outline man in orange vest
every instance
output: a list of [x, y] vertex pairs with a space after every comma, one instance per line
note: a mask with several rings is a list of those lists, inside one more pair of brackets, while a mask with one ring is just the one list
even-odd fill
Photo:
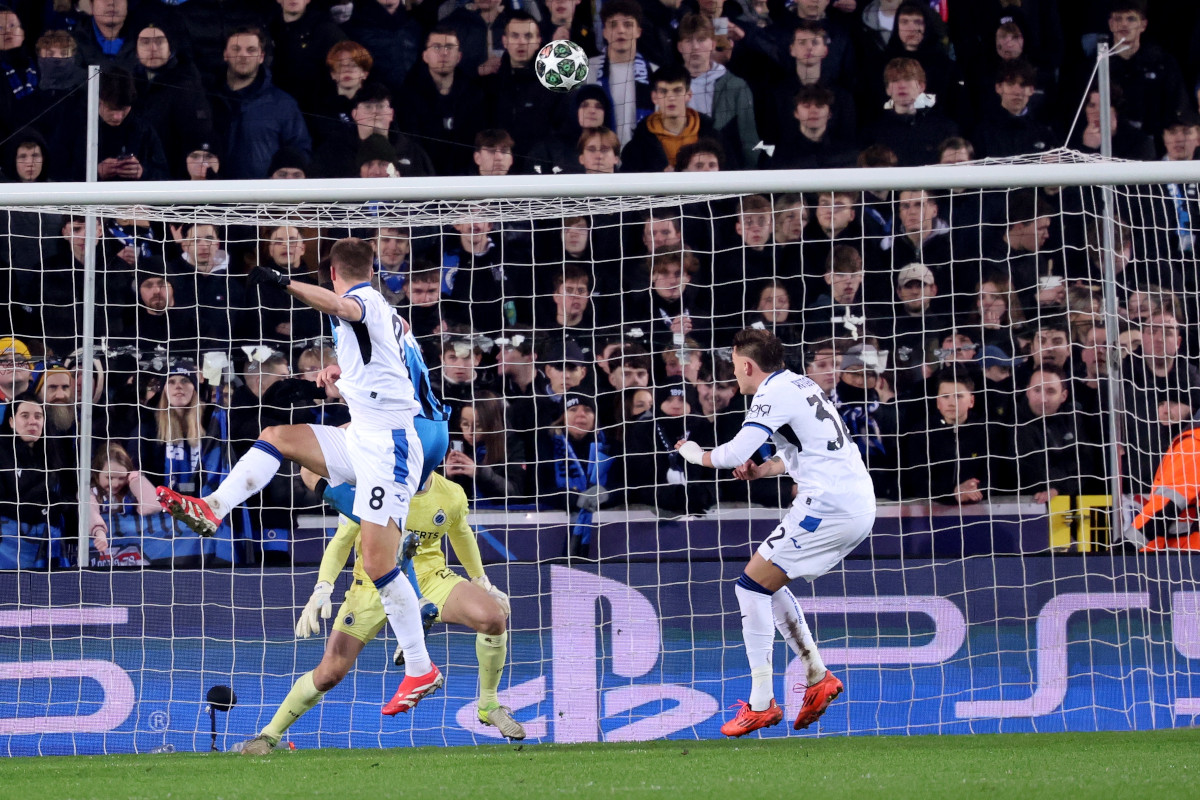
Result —
[[1169, 549], [1200, 550], [1200, 518], [1197, 507], [1200, 497], [1200, 426], [1185, 431], [1175, 438], [1156, 471], [1151, 492], [1133, 523], [1133, 529], [1143, 535], [1147, 542], [1142, 552], [1150, 552]]

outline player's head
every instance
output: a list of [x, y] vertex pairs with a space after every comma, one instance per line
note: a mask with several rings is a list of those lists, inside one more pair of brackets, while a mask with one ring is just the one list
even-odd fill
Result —
[[330, 256], [331, 277], [336, 282], [350, 285], [371, 279], [373, 271], [374, 251], [369, 243], [356, 237], [347, 237], [336, 242], [331, 249]]
[[742, 394], [753, 395], [765, 379], [771, 374], [784, 368], [784, 350], [782, 342], [775, 336], [764, 330], [752, 328], [746, 328], [734, 335], [732, 349], [732, 358], [739, 389]]

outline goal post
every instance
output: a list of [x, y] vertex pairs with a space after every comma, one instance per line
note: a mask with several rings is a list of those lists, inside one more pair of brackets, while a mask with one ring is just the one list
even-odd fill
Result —
[[[1132, 521], [1154, 488], [1157, 466], [1200, 408], [1200, 277], [1191, 229], [1200, 227], [1200, 162], [1127, 163], [1060, 150], [1036, 157], [920, 168], [642, 175], [0, 186], [0, 251], [7, 316], [0, 325], [0, 389], [6, 398], [3, 464], [46, 474], [43, 484], [13, 479], [0, 497], [0, 555], [20, 567], [0, 573], [0, 726], [0, 745], [13, 754], [208, 748], [207, 689], [229, 685], [240, 699], [220, 719], [223, 749], [263, 728], [295, 679], [318, 663], [324, 639], [295, 641], [292, 632], [335, 518], [290, 466], [211, 540], [200, 541], [145, 502], [147, 484], [207, 494], [268, 424], [345, 422], [345, 405], [307, 379], [331, 360], [329, 322], [270, 290], [245, 285], [247, 270], [262, 263], [320, 283], [331, 243], [354, 234], [374, 247], [380, 288], [417, 332], [438, 394], [454, 411], [445, 474], [465, 491], [486, 572], [514, 601], [502, 698], [537, 740], [563, 742], [716, 737], [722, 710], [749, 687], [731, 581], [794, 500], [791, 479], [743, 483], [678, 461], [672, 446], [686, 436], [709, 446], [735, 435], [747, 410], [729, 360], [731, 336], [745, 326], [769, 329], [784, 341], [788, 367], [821, 383], [840, 411], [828, 444], [861, 452], [881, 498], [875, 533], [832, 573], [793, 587], [826, 660], [849, 690], [811, 735], [1172, 727], [1200, 710], [1192, 560], [1163, 512], [1149, 529], [1165, 548], [1148, 554]], [[461, 744], [494, 740], [477, 719], [474, 634], [439, 624], [428, 642], [449, 683], [401, 723], [380, 722], [377, 707], [395, 678], [390, 642], [368, 645], [355, 670], [289, 733], [299, 747]], [[804, 670], [781, 642], [775, 647], [776, 696], [794, 717]], [[45, 428], [37, 434], [14, 416], [24, 391], [44, 397]], [[96, 281], [80, 285], [81, 256], [96, 258]]]

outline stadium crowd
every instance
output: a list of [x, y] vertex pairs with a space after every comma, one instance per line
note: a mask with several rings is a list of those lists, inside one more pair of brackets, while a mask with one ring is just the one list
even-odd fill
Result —
[[[787, 344], [792, 367], [819, 382], [841, 411], [830, 432], [860, 447], [881, 500], [970, 505], [995, 496], [1107, 494], [1111, 437], [1098, 192], [1068, 189], [754, 195], [638, 211], [613, 210], [555, 219], [492, 221], [485, 216], [445, 227], [165, 224], [154, 218], [104, 218], [98, 225], [95, 331], [103, 343], [92, 365], [79, 364], [87, 225], [84, 218], [17, 209], [1, 213], [4, 318], [0, 322], [0, 567], [228, 563], [285, 557], [295, 513], [320, 504], [294, 475], [280, 476], [260, 501], [203, 542], [158, 511], [153, 486], [204, 494], [269, 424], [347, 421], [335, 390], [317, 389], [314, 375], [334, 358], [327, 321], [274, 287], [245, 285], [252, 265], [267, 263], [301, 281], [322, 282], [326, 250], [339, 236], [358, 235], [374, 244], [381, 287], [416, 330], [453, 419], [445, 472], [479, 504], [564, 509], [585, 540], [597, 510], [639, 504], [669, 516], [702, 514], [721, 504], [790, 504], [790, 481], [732, 482], [683, 462], [672, 448], [684, 436], [707, 446], [729, 439], [745, 416], [726, 345], [746, 325], [770, 329]], [[444, 1], [19, 0], [0, 10], [0, 130], [3, 176], [14, 183], [84, 179], [85, 65], [100, 64], [99, 180], [292, 178], [901, 166], [1040, 155], [1061, 146], [1096, 154], [1105, 117], [1119, 158], [1193, 160], [1199, 146], [1200, 13], [1184, 4], [1138, 0], [796, 0], [652, 0]], [[1147, 493], [1162, 453], [1200, 410], [1200, 373], [1194, 363], [1200, 189], [1190, 183], [1121, 191], [1116, 216], [1124, 490]], [[579, 42], [590, 55], [589, 85], [567, 95], [542, 89], [530, 66], [540, 44], [559, 37]], [[78, 507], [76, 438], [89, 400], [95, 446], [91, 506]], [[1104, 114], [1089, 80], [1098, 40], [1125, 40], [1112, 62], [1113, 106]], [[67, 545], [83, 514], [91, 527], [92, 554], [78, 559]], [[92, 398], [80, 397], [84, 370], [95, 376]]]

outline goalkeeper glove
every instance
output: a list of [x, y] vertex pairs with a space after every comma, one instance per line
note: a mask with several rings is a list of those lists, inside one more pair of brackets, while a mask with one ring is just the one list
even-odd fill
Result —
[[611, 493], [612, 492], [597, 484], [591, 486], [577, 496], [576, 505], [578, 508], [594, 512], [598, 510], [601, 505], [608, 500]]
[[498, 604], [506, 617], [511, 616], [511, 605], [507, 594], [495, 587], [484, 574], [472, 579], [473, 584], [485, 590]]
[[295, 633], [298, 638], [305, 638], [321, 632], [321, 627], [318, 616], [323, 619], [330, 619], [332, 612], [331, 598], [333, 591], [333, 585], [326, 581], [320, 581], [316, 585], [312, 594], [300, 615], [295, 627]]
[[292, 279], [287, 275], [277, 270], [261, 266], [255, 266], [249, 274], [248, 279], [249, 285], [252, 287], [264, 285], [274, 285], [286, 290], [290, 284]]

